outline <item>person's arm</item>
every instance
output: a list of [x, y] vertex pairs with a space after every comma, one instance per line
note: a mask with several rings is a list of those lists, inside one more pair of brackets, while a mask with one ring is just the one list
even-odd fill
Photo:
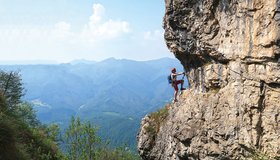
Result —
[[186, 73], [184, 72], [180, 72], [182, 73], [177, 73], [177, 75], [182, 75]]

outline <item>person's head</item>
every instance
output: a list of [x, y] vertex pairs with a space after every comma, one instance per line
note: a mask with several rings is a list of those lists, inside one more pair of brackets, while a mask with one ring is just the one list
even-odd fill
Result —
[[176, 68], [172, 68], [171, 71], [173, 73], [177, 72], [176, 71]]

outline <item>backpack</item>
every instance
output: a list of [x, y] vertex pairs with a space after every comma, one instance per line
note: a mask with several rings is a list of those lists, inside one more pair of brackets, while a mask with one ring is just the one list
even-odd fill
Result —
[[171, 84], [172, 84], [172, 79], [171, 75], [172, 74], [168, 75], [167, 80], [168, 78], [168, 83]]

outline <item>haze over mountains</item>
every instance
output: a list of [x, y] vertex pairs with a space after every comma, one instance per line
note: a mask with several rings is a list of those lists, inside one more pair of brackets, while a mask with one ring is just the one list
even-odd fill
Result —
[[136, 140], [136, 134], [139, 128], [141, 118], [148, 113], [155, 110], [171, 99], [173, 95], [173, 90], [167, 82], [167, 76], [170, 72], [170, 68], [175, 67], [182, 71], [180, 63], [176, 59], [165, 58], [156, 60], [146, 61], [119, 60], [111, 58], [100, 62], [96, 62], [81, 60], [65, 64], [53, 65], [1, 65], [0, 69], [7, 70], [20, 71], [26, 91], [25, 100], [34, 104], [39, 119], [45, 123], [59, 123], [62, 127], [66, 125], [72, 115], [80, 116], [83, 119], [91, 120], [100, 127], [99, 134], [105, 139], [110, 139], [112, 145], [126, 143], [133, 147]]

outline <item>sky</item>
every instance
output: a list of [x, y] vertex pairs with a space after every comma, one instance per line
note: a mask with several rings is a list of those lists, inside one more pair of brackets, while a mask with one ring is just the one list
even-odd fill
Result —
[[164, 0], [0, 0], [0, 61], [44, 61], [67, 62], [78, 59], [93, 60], [98, 61], [112, 57], [119, 59], [147, 60], [173, 56], [168, 50], [164, 41], [162, 23], [165, 10]]

